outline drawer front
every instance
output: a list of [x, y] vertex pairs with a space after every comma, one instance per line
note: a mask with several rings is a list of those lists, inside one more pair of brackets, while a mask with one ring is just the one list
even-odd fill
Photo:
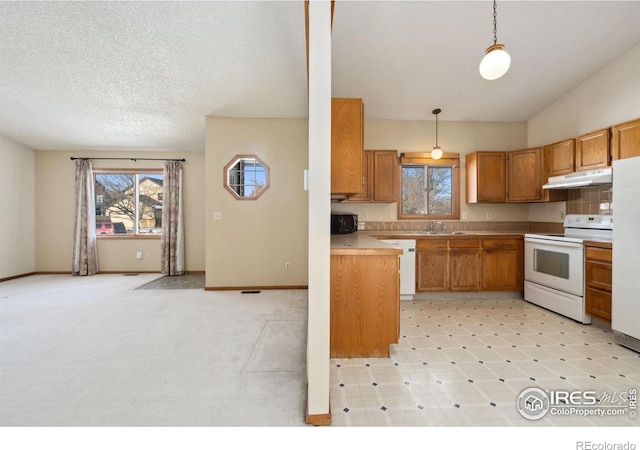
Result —
[[480, 249], [480, 239], [450, 239], [449, 244], [450, 248], [473, 248]]
[[605, 263], [587, 261], [585, 267], [585, 278], [587, 287], [592, 287], [611, 292], [612, 288], [612, 268], [611, 264]]
[[610, 293], [587, 287], [585, 295], [585, 306], [587, 314], [609, 321], [611, 320], [611, 295]]
[[420, 239], [417, 243], [417, 249], [448, 249], [448, 239]]
[[516, 239], [482, 239], [482, 248], [514, 248], [518, 247], [522, 240]]
[[612, 252], [611, 250], [593, 247], [586, 247], [586, 260], [595, 260], [608, 262], [612, 262]]

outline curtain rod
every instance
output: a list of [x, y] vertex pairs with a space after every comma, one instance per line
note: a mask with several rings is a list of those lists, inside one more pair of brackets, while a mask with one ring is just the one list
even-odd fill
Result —
[[139, 161], [137, 160], [146, 161], [176, 161], [185, 162], [187, 159], [174, 159], [152, 158], [102, 158], [104, 157], [92, 158], [69, 157], [72, 160], [90, 160], [88, 159], [95, 160], [122, 160]]

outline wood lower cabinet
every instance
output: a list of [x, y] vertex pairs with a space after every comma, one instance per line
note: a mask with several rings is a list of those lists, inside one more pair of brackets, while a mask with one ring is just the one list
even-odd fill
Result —
[[524, 246], [522, 237], [503, 237], [498, 236], [489, 238], [466, 237], [450, 238], [443, 237], [419, 239], [417, 243], [416, 275], [418, 292], [441, 291], [522, 291], [524, 287], [523, 272], [523, 258]]
[[375, 251], [371, 254], [332, 254], [330, 260], [330, 358], [389, 357], [389, 345], [398, 342], [400, 324], [399, 253], [375, 255]]
[[640, 119], [619, 124], [611, 127], [611, 149], [612, 159], [614, 160], [640, 156]]
[[447, 239], [425, 239], [417, 241], [416, 271], [417, 291], [445, 291], [449, 290], [449, 252]]
[[450, 266], [449, 287], [451, 291], [474, 291], [479, 289], [481, 285], [480, 274], [481, 276], [481, 252], [479, 239], [459, 239], [449, 241], [449, 268]]
[[611, 321], [612, 284], [612, 252], [610, 244], [591, 243], [585, 243], [585, 292], [586, 314], [597, 317], [607, 321]]
[[608, 167], [610, 164], [609, 129], [603, 129], [590, 133], [586, 134], [576, 138], [575, 165], [577, 171], [591, 170]]
[[524, 290], [523, 261], [524, 246], [523, 239], [509, 238], [491, 238], [489, 239], [482, 239], [482, 290], [491, 291], [520, 291]]

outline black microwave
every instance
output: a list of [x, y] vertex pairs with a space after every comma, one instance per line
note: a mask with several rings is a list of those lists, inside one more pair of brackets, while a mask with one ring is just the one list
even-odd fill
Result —
[[346, 213], [338, 212], [331, 212], [331, 234], [345, 234], [352, 233], [357, 231], [358, 225], [358, 218], [357, 214]]

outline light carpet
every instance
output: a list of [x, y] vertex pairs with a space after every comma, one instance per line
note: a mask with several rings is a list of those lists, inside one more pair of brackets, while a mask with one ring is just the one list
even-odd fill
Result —
[[142, 274], [135, 277], [103, 274], [90, 277], [74, 277], [58, 275], [38, 275], [0, 283], [0, 426], [304, 426], [306, 389], [305, 361], [307, 306], [307, 292], [303, 290], [264, 291], [250, 295], [235, 292], [217, 292], [191, 289], [141, 290], [136, 288], [159, 278], [158, 274]]

